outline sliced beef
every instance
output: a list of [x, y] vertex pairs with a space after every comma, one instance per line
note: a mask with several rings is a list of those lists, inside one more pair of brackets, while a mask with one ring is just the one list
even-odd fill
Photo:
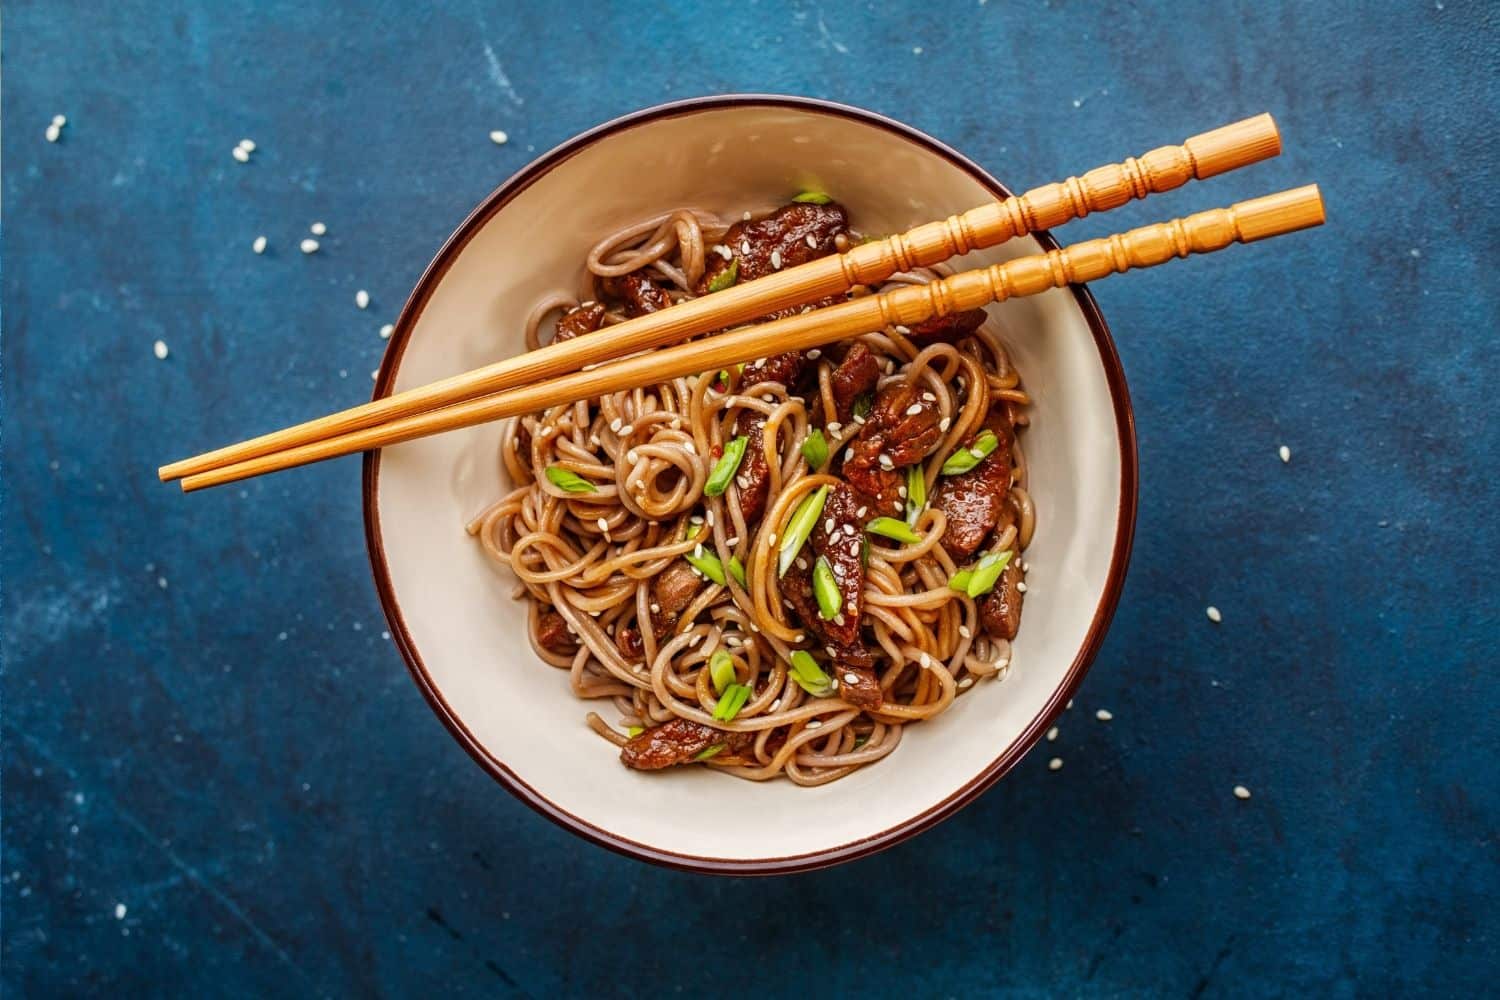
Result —
[[629, 316], [634, 317], [658, 311], [672, 305], [672, 300], [665, 286], [654, 281], [640, 272], [631, 272], [621, 276], [601, 279], [599, 283], [604, 294], [610, 298], [623, 302]]
[[[946, 515], [948, 524], [941, 543], [952, 557], [961, 561], [976, 552], [995, 528], [1002, 526], [1015, 516], [1006, 500], [1012, 480], [1012, 447], [1014, 436], [1007, 403], [997, 403], [990, 411], [983, 427], [995, 433], [999, 443], [994, 451], [969, 472], [940, 478], [932, 504]], [[973, 437], [964, 446], [972, 446]]]
[[1002, 574], [994, 589], [982, 599], [979, 606], [980, 622], [985, 631], [990, 635], [1008, 640], [1014, 639], [1018, 631], [1022, 608], [1022, 594], [1019, 589], [1021, 573], [1014, 557]]
[[606, 310], [603, 304], [595, 302], [570, 308], [558, 321], [553, 342], [563, 342], [599, 329]]
[[756, 385], [769, 382], [776, 382], [790, 388], [796, 383], [806, 366], [806, 357], [800, 352], [787, 352], [747, 364], [739, 377], [737, 389], [742, 392]]
[[914, 342], [922, 346], [939, 342], [952, 344], [973, 333], [982, 325], [986, 318], [986, 313], [982, 310], [977, 309], [952, 313], [945, 316], [935, 316], [909, 328], [908, 337]]
[[740, 509], [748, 526], [758, 521], [764, 511], [768, 497], [769, 467], [764, 455], [764, 418], [756, 411], [742, 409], [736, 420], [735, 435], [749, 438], [747, 447], [735, 480]]
[[793, 267], [834, 252], [836, 236], [848, 232], [848, 218], [843, 206], [831, 202], [825, 205], [791, 203], [758, 220], [737, 222], [726, 232], [721, 242], [732, 254], [728, 260], [718, 252], [708, 253], [705, 271], [696, 288], [697, 294], [704, 294], [716, 277], [737, 262], [737, 281], [753, 280], [784, 268]]
[[843, 467], [844, 478], [867, 499], [874, 510], [883, 515], [898, 513], [905, 507], [900, 492], [905, 483], [904, 467], [920, 461], [942, 437], [936, 401], [917, 384], [893, 383], [877, 393], [870, 416], [847, 452]]
[[856, 342], [831, 373], [830, 381], [838, 422], [847, 423], [851, 418], [855, 400], [861, 395], [874, 389], [878, 381], [881, 371], [879, 360], [863, 343]]
[[524, 423], [518, 422], [515, 441], [516, 452], [524, 466], [531, 462], [533, 441], [531, 433]]
[[[682, 612], [691, 602], [697, 593], [702, 581], [687, 562], [675, 559], [652, 582], [652, 602], [657, 608], [650, 613], [655, 640], [660, 642], [673, 632]], [[644, 655], [644, 644], [636, 626], [623, 626], [616, 632], [616, 646], [628, 659], [637, 659]]]
[[729, 732], [682, 718], [675, 718], [667, 722], [647, 729], [627, 742], [621, 750], [621, 760], [628, 767], [643, 770], [656, 770], [691, 762], [696, 755], [718, 744], [725, 744], [724, 755], [737, 755], [748, 750], [754, 741], [754, 733]]
[[562, 655], [571, 655], [578, 650], [578, 640], [569, 632], [566, 619], [559, 613], [553, 610], [547, 610], [539, 613], [537, 635], [539, 644], [547, 651]]

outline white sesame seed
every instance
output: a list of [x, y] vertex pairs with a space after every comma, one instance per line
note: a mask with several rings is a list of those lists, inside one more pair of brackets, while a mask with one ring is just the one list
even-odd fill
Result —
[[121, 903], [116, 903], [114, 910], [114, 915], [117, 920], [123, 920], [127, 912], [127, 908], [125, 904]]
[[924, 391], [921, 395], [922, 399], [929, 402], [936, 402], [936, 397], [931, 391]]
[[806, 245], [811, 249], [816, 249], [818, 244], [814, 234], [808, 234], [805, 238]]
[[810, 730], [821, 728], [823, 724], [821, 720], [813, 719], [806, 724], [806, 728]]
[[656, 614], [660, 613], [661, 609], [659, 603], [652, 603], [648, 606], [651, 613]]
[[951, 425], [951, 418], [947, 417], [943, 417], [939, 424], [940, 431], [945, 432], [948, 430]]
[[619, 430], [619, 434], [623, 437], [628, 437], [633, 433], [634, 429], [633, 424], [624, 424]]
[[855, 527], [851, 524], [845, 524], [843, 528], [845, 536], [855, 536], [856, 531]]
[[866, 422], [866, 418], [862, 415], [858, 414], [853, 415], [853, 422], [857, 425], [862, 426]]
[[1053, 726], [1046, 732], [1046, 740], [1050, 742], [1055, 741], [1059, 734], [1059, 729], [1057, 726]]
[[768, 546], [776, 544], [777, 536], [776, 532], [771, 532], [768, 536], [767, 541]]
[[742, 240], [740, 248], [742, 254], [747, 255], [751, 252], [751, 246], [748, 240]]
[[854, 685], [859, 682], [859, 678], [856, 674], [852, 673], [846, 673], [843, 677], [844, 682], [850, 685]]
[[1222, 615], [1218, 608], [1210, 605], [1206, 610], [1206, 614], [1210, 621], [1216, 623], [1220, 623], [1222, 620]]
[[889, 471], [894, 470], [894, 463], [888, 454], [882, 453], [879, 456], [879, 463], [882, 469]]
[[156, 358], [160, 360], [164, 360], [168, 357], [169, 351], [167, 346], [163, 340], [155, 340], [153, 347], [153, 352]]
[[770, 261], [772, 268], [776, 270], [780, 269], [782, 265], [782, 258], [779, 249], [772, 251]]
[[394, 331], [394, 326], [391, 324], [386, 324], [381, 326], [379, 333], [380, 339], [389, 339]]
[[1057, 771], [1061, 769], [1063, 765], [1063, 760], [1059, 757], [1054, 757], [1049, 760], [1048, 766], [1050, 771]]
[[311, 254], [317, 252], [319, 248], [319, 244], [317, 240], [309, 238], [304, 238], [299, 245], [301, 252], [305, 254]]
[[968, 626], [962, 624], [958, 626], [958, 632], [961, 637], [967, 639], [972, 638], [972, 633]]
[[363, 289], [359, 289], [355, 295], [355, 303], [358, 309], [364, 310], [368, 307], [370, 299], [368, 292]]
[[933, 662], [929, 654], [924, 651], [919, 653], [919, 663], [923, 669], [931, 669]]
[[915, 403], [907, 408], [906, 413], [907, 415], [912, 416], [920, 414], [923, 408], [919, 403]]
[[1279, 457], [1283, 463], [1289, 463], [1291, 458], [1291, 449], [1286, 445], [1281, 445], [1278, 450]]
[[45, 137], [47, 142], [51, 143], [55, 143], [59, 140], [61, 132], [61, 127], [54, 123], [48, 125], [45, 131]]
[[696, 633], [690, 638], [688, 643], [689, 647], [693, 647], [700, 643], [704, 638], [704, 633]]
[[688, 440], [682, 443], [682, 449], [691, 455], [696, 455], [697, 453], [694, 441]]
[[1071, 710], [1074, 704], [1074, 700], [1070, 698], [1068, 702], [1067, 702], [1065, 706], [1065, 710]]
[[[821, 357], [822, 353], [821, 349], [814, 348], [805, 353], [808, 360], [817, 360]], [[831, 423], [829, 427], [833, 426]]]
[[490, 140], [497, 145], [503, 145], [508, 142], [508, 137], [507, 133], [501, 130], [492, 130], [489, 134]]
[[730, 546], [734, 546], [738, 544], [740, 540], [738, 536], [731, 536], [726, 539], [726, 545]]
[[316, 236], [322, 236], [326, 234], [327, 230], [327, 226], [322, 221], [316, 221], [310, 225], [310, 232]]
[[884, 370], [886, 374], [890, 374], [894, 372], [895, 368], [895, 361], [892, 359], [888, 359], [885, 363]]
[[371, 375], [372, 381], [377, 380], [379, 373], [378, 369], [376, 369], [371, 371]]
[[1027, 584], [1024, 582], [1018, 582], [1016, 586], [1019, 593], [1023, 593], [1027, 592]]
[[974, 684], [974, 678], [971, 676], [967, 676], [958, 682], [957, 687], [960, 690], [966, 690]]
[[733, 252], [727, 245], [719, 244], [712, 249], [725, 260], [728, 261], [733, 259]]
[[838, 626], [843, 626], [846, 621], [845, 617], [841, 611], [840, 613], [835, 616], [834, 623]]
[[825, 645], [825, 652], [831, 657], [837, 656], [837, 652], [832, 645]]
[[1105, 722], [1111, 721], [1113, 717], [1112, 713], [1106, 709], [1098, 709], [1095, 714], [1097, 720]]
[[702, 558], [704, 554], [703, 545], [700, 543], [696, 545], [693, 551], [694, 558]]
[[1251, 798], [1251, 793], [1249, 789], [1242, 785], [1236, 785], [1233, 789], [1233, 793], [1236, 798], [1243, 800], [1247, 800]]
[[805, 641], [806, 637], [804, 633], [799, 632], [794, 635], [793, 640], [795, 642], [800, 643]]
[[898, 495], [902, 498], [906, 498], [908, 494], [906, 485], [898, 486]]
[[844, 454], [844, 461], [847, 462], [852, 460], [854, 456], [852, 446], [847, 448]]
[[639, 461], [639, 452], [632, 448], [627, 453], [626, 458], [629, 463], [634, 464]]
[[263, 234], [255, 238], [252, 244], [252, 251], [257, 254], [263, 254], [267, 246], [267, 239]]
[[600, 515], [596, 522], [601, 531], [608, 532], [609, 528], [606, 518]]
[[623, 426], [623, 421], [617, 417], [610, 421], [609, 427], [612, 432], [618, 433]]
[[50, 123], [60, 128], [64, 127], [67, 123], [67, 119], [65, 115], [61, 114], [56, 114]]
[[832, 534], [834, 531], [836, 526], [834, 518], [830, 517], [825, 519], [823, 526], [825, 533]]
[[807, 560], [803, 557], [799, 556], [796, 560], [796, 565], [799, 570], [803, 570], [807, 569]]
[[236, 146], [232, 151], [232, 155], [235, 160], [241, 163], [248, 163], [250, 156], [248, 152], [243, 147]]
[[862, 504], [856, 511], [856, 517], [863, 518], [868, 514], [868, 507]]
[[238, 147], [244, 150], [248, 153], [254, 153], [257, 147], [255, 142], [250, 139], [246, 138], [239, 141]]
[[828, 422], [827, 429], [830, 434], [838, 434], [842, 429], [842, 424], [836, 421]]
[[705, 522], [710, 528], [714, 526], [715, 520], [715, 515], [714, 510], [711, 508], [707, 510], [705, 517]]

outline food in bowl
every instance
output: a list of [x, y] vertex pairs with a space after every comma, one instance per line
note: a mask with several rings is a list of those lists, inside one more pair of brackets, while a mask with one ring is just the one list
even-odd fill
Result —
[[[1005, 677], [1020, 624], [1027, 548], [1036, 522], [1019, 434], [1027, 425], [1029, 398], [997, 328], [980, 309], [866, 334], [822, 349], [791, 352], [507, 420], [499, 455], [512, 489], [467, 525], [487, 553], [516, 573], [516, 597], [527, 602], [530, 643], [541, 661], [566, 671], [577, 698], [612, 702], [619, 728], [591, 711], [587, 722], [638, 771], [699, 764], [753, 781], [784, 777], [800, 785], [824, 785], [893, 754], [905, 725], [937, 717], [980, 681]], [[804, 192], [771, 212], [745, 213], [731, 223], [712, 213], [683, 207], [604, 236], [587, 255], [581, 294], [553, 293], [539, 301], [526, 322], [526, 344], [608, 334], [615, 323], [846, 249], [861, 237], [843, 206], [821, 192]], [[890, 283], [926, 282], [945, 269], [896, 274]]]

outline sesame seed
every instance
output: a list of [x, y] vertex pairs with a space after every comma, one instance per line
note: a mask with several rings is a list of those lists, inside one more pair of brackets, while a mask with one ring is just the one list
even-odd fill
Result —
[[634, 429], [633, 424], [624, 424], [619, 430], [619, 434], [623, 437], [628, 437], [633, 433]]
[[714, 526], [715, 517], [714, 510], [711, 508], [707, 510], [705, 517], [705, 523], [710, 527]]
[[807, 561], [804, 557], [799, 556], [796, 561], [796, 565], [798, 569], [803, 570], [807, 569]]
[[688, 644], [691, 647], [695, 646], [701, 642], [704, 638], [703, 633], [697, 633], [690, 638]]
[[923, 669], [931, 669], [933, 662], [929, 654], [924, 651], [919, 653], [919, 663]]
[[649, 608], [650, 612], [654, 614], [660, 613], [661, 609], [659, 603], [650, 603]]
[[372, 381], [377, 380], [379, 375], [378, 369], [371, 371], [371, 375]]
[[235, 160], [241, 163], [248, 163], [250, 156], [248, 152], [243, 147], [236, 146], [232, 151], [232, 155]]
[[855, 414], [853, 418], [854, 423], [860, 426], [864, 425], [866, 421], [865, 417], [859, 414]]
[[776, 270], [780, 269], [782, 265], [782, 258], [779, 249], [772, 251], [770, 261], [772, 268]]
[[961, 637], [967, 639], [972, 638], [972, 633], [968, 626], [962, 624], [958, 626], [958, 632]]
[[835, 530], [836, 525], [833, 518], [830, 517], [825, 519], [823, 526], [825, 533], [832, 534]]
[[125, 904], [121, 903], [116, 903], [114, 910], [114, 915], [117, 920], [123, 920], [127, 912], [127, 908]]
[[238, 147], [245, 150], [248, 153], [254, 153], [257, 147], [255, 142], [250, 139], [246, 138], [239, 141]]
[[492, 130], [489, 134], [490, 140], [497, 145], [505, 145], [508, 141], [508, 137], [507, 133], [501, 130]]
[[634, 449], [630, 449], [627, 453], [626, 458], [629, 463], [634, 464], [638, 462], [639, 458], [639, 453]]
[[719, 244], [713, 248], [714, 252], [718, 253], [724, 260], [728, 261], [733, 259], [733, 252], [727, 245]]
[[827, 427], [828, 433], [837, 434], [842, 430], [842, 424], [836, 421], [828, 423]]
[[965, 690], [974, 685], [974, 678], [971, 676], [967, 676], [957, 683], [957, 688], [960, 690]]
[[852, 460], [854, 456], [852, 446], [847, 448], [844, 454], [844, 461], [847, 462]]
[[1100, 709], [1095, 712], [1096, 719], [1103, 722], [1107, 722], [1113, 719], [1112, 713], [1106, 709]]
[[391, 324], [384, 324], [379, 331], [379, 336], [383, 339], [389, 339], [394, 331], [394, 326]]
[[832, 645], [826, 645], [825, 650], [830, 657], [837, 656], [836, 651]]
[[947, 417], [943, 417], [939, 424], [940, 431], [945, 432], [948, 430], [951, 425], [951, 418]]
[[898, 487], [898, 495], [902, 498], [906, 498], [908, 494], [907, 493], [907, 487], [903, 485]]
[[368, 292], [363, 289], [359, 289], [355, 295], [355, 303], [358, 309], [364, 310], [368, 307], [370, 299]]
[[67, 124], [67, 119], [65, 115], [61, 114], [56, 114], [51, 121], [51, 124], [61, 128]]
[[734, 546], [738, 544], [740, 540], [738, 536], [731, 536], [726, 539], [726, 544], [729, 546]]
[[1053, 726], [1046, 732], [1046, 740], [1050, 742], [1055, 741], [1059, 734], [1059, 729], [1057, 726]]
[[813, 719], [806, 724], [806, 728], [810, 730], [821, 728], [823, 724], [821, 720]]
[[311, 254], [317, 252], [319, 248], [319, 244], [317, 240], [309, 238], [304, 238], [299, 245], [301, 252], [305, 254]]
[[844, 682], [850, 685], [854, 685], [858, 683], [859, 679], [857, 675], [851, 672], [852, 673], [846, 673], [843, 677]]
[[1290, 463], [1291, 451], [1289, 447], [1285, 445], [1281, 445], [1278, 450], [1279, 457], [1283, 463]]
[[868, 514], [868, 507], [862, 504], [856, 511], [856, 517], [863, 518]]
[[922, 399], [929, 402], [936, 402], [936, 397], [931, 391], [924, 391], [921, 395]]
[[898, 325], [894, 327], [895, 332], [904, 336], [910, 335], [911, 331], [909, 327], [902, 325]]
[[695, 547], [692, 554], [697, 558], [702, 558], [704, 554], [703, 544], [699, 543]]
[[252, 244], [252, 251], [258, 255], [263, 254], [267, 246], [267, 239], [263, 234], [255, 238]]
[[1016, 586], [1019, 593], [1023, 593], [1027, 592], [1027, 584], [1024, 582], [1018, 582]]
[[[817, 360], [821, 357], [822, 353], [821, 349], [814, 348], [805, 353], [808, 360]], [[829, 427], [833, 426], [831, 423]]]
[[781, 704], [781, 700], [782, 699], [778, 698], [773, 701], [769, 707], [770, 710], [773, 711], [779, 708]]
[[742, 240], [740, 247], [741, 253], [747, 255], [751, 252], [751, 246], [748, 240]]
[[600, 515], [596, 522], [600, 530], [607, 533], [609, 531], [609, 527], [606, 518]]
[[811, 249], [817, 249], [817, 241], [814, 235], [808, 234], [805, 238], [806, 245]]
[[164, 360], [168, 357], [169, 351], [167, 346], [163, 340], [155, 340], [153, 347], [153, 352], [156, 358], [160, 360]]
[[856, 530], [852, 524], [846, 524], [842, 527], [846, 536], [855, 536]]
[[834, 621], [836, 625], [843, 626], [846, 621], [845, 617], [841, 611], [840, 613], [835, 616]]
[[910, 416], [919, 415], [923, 409], [920, 403], [914, 403], [906, 409], [906, 414]]
[[804, 633], [798, 632], [793, 636], [793, 641], [800, 643], [805, 641], [806, 637]]
[[742, 215], [742, 219], [745, 221], [750, 221], [752, 217], [751, 211], [745, 210]]
[[894, 470], [894, 463], [888, 454], [882, 453], [879, 456], [879, 463], [882, 469], [889, 471]]
[[323, 222], [320, 221], [316, 221], [310, 225], [310, 232], [316, 236], [322, 236], [326, 234], [327, 228]]
[[1220, 623], [1222, 620], [1222, 615], [1218, 608], [1210, 605], [1206, 610], [1206, 614], [1210, 621], [1216, 623]]
[[1054, 757], [1049, 760], [1048, 767], [1050, 771], [1057, 771], [1061, 769], [1063, 765], [1063, 760], [1059, 757]]
[[768, 545], [774, 545], [777, 539], [777, 534], [774, 532], [772, 532], [768, 535], [767, 542]]
[[1071, 710], [1074, 704], [1074, 699], [1069, 699], [1065, 706], [1065, 710]]
[[612, 420], [609, 425], [610, 431], [618, 433], [623, 425], [623, 421], [617, 417]]
[[1251, 798], [1251, 793], [1249, 789], [1242, 785], [1236, 785], [1233, 789], [1233, 793], [1236, 798], [1243, 800], [1247, 800]]

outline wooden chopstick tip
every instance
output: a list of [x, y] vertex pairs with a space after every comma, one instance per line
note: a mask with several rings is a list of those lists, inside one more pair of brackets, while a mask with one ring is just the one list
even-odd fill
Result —
[[1267, 238], [1321, 225], [1326, 221], [1325, 207], [1318, 184], [1312, 184], [1237, 203], [1233, 208], [1241, 242], [1248, 243]]
[[1263, 113], [1190, 138], [1183, 144], [1193, 159], [1195, 177], [1205, 179], [1279, 155], [1283, 149], [1279, 129], [1270, 113]]

